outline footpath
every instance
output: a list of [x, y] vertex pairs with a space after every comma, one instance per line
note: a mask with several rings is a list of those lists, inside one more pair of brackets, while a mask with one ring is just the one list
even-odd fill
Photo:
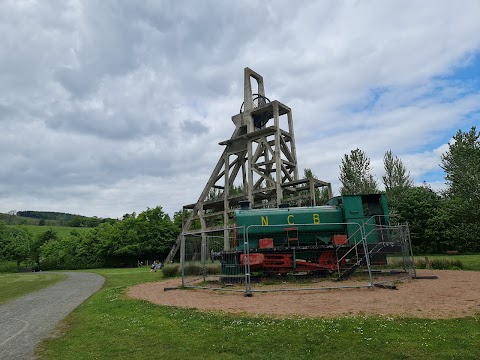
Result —
[[102, 287], [105, 279], [100, 275], [89, 273], [66, 272], [67, 279], [39, 291], [27, 295], [7, 303], [0, 305], [0, 360], [21, 360], [32, 359], [36, 345], [54, 329], [59, 322], [84, 301]]

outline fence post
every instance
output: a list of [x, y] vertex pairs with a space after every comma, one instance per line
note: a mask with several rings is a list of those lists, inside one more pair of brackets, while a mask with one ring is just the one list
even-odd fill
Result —
[[250, 266], [249, 246], [248, 237], [249, 226], [246, 230], [246, 235], [244, 230], [244, 232], [243, 238], [244, 236], [244, 252], [245, 276], [245, 296], [250, 297], [252, 296], [251, 286], [250, 279], [251, 281]]
[[411, 258], [413, 274], [413, 277], [416, 277], [416, 271], [415, 262], [414, 258], [413, 251], [410, 234], [409, 227], [408, 223], [406, 223], [406, 229], [407, 237], [406, 237], [408, 242], [409, 250]]
[[362, 235], [362, 242], [364, 250], [364, 254], [369, 275], [369, 280], [370, 280], [369, 284], [372, 288], [373, 286], [373, 277], [371, 269], [370, 260], [370, 255], [367, 242], [366, 235], [364, 231], [365, 230], [361, 231]]
[[181, 269], [182, 285], [182, 289], [185, 285], [185, 274], [184, 270], [185, 262], [185, 236], [183, 232], [181, 235], [181, 246], [180, 250], [181, 254], [180, 253]]
[[207, 238], [205, 233], [202, 229], [201, 236], [201, 262], [203, 279], [205, 282], [206, 278], [206, 263], [207, 243]]

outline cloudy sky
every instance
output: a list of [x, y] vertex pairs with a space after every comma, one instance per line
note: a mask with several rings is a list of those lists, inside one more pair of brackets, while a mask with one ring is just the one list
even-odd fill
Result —
[[243, 69], [248, 66], [264, 77], [267, 98], [278, 100], [292, 108], [295, 130], [299, 170], [309, 167], [320, 179], [331, 182], [338, 194], [339, 165], [343, 155], [358, 147], [370, 157], [375, 175], [380, 180], [383, 173], [383, 155], [388, 149], [401, 158], [417, 184], [425, 181], [437, 189], [443, 186], [443, 174], [438, 165], [450, 139], [458, 129], [467, 130], [480, 122], [480, 1], [379, 1], [177, 1], [1, 0], [0, 8], [0, 213], [15, 210], [47, 210], [102, 217], [117, 217], [160, 205], [170, 214], [197, 200], [223, 150], [218, 142], [229, 139], [234, 129], [230, 117], [238, 113], [243, 100]]

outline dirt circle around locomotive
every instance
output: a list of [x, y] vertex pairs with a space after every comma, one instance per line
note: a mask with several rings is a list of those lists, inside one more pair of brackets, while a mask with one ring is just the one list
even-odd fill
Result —
[[[323, 290], [317, 291], [304, 290], [281, 292], [256, 293], [251, 297], [245, 297], [242, 293], [223, 291], [201, 290], [203, 289], [187, 290], [183, 289], [167, 291], [163, 289], [180, 285], [180, 279], [175, 279], [153, 283], [147, 283], [134, 286], [127, 290], [127, 296], [161, 305], [198, 309], [202, 311], [219, 311], [229, 313], [277, 316], [284, 317], [337, 317], [358, 315], [427, 318], [435, 319], [464, 317], [480, 314], [480, 272], [467, 271], [417, 270], [417, 276], [436, 275], [439, 279], [409, 279], [396, 284], [397, 290], [375, 288]], [[342, 282], [343, 286], [352, 284]]]

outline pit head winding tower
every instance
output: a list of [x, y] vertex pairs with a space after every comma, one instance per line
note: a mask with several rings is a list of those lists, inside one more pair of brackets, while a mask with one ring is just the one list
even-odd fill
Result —
[[[270, 101], [266, 95], [263, 77], [249, 68], [244, 68], [244, 99], [239, 113], [231, 117], [235, 127], [230, 139], [220, 142], [224, 150], [197, 202], [183, 207], [184, 218], [182, 232], [165, 261], [170, 262], [180, 247], [182, 236], [192, 231], [195, 223], [200, 223], [202, 233], [212, 229], [224, 228], [224, 249], [228, 250], [229, 227], [234, 211], [242, 205], [254, 208], [275, 208], [287, 203], [300, 206], [303, 202], [315, 206], [315, 188], [328, 187], [329, 198], [332, 196], [331, 184], [314, 178], [299, 180], [292, 113], [291, 108], [276, 100]], [[252, 86], [252, 78], [256, 87], [256, 92]]]

